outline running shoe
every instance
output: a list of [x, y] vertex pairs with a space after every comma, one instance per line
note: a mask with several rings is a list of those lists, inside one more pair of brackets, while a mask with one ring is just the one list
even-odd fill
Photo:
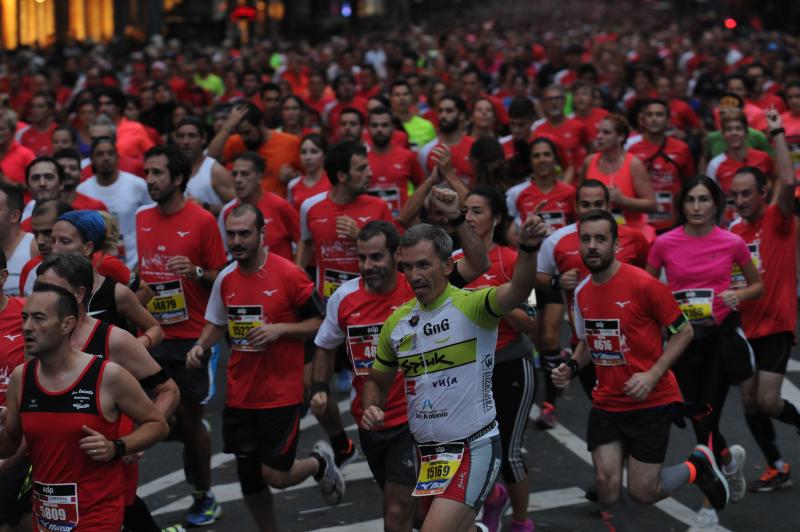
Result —
[[341, 449], [336, 449], [334, 452], [334, 460], [337, 467], [342, 468], [355, 462], [359, 457], [357, 448], [356, 448], [352, 439], [348, 437], [348, 447]]
[[177, 524], [164, 528], [161, 529], [161, 532], [186, 532], [186, 529], [180, 524]]
[[491, 494], [487, 498], [483, 506], [483, 516], [481, 521], [487, 528], [491, 532], [499, 532], [502, 528], [502, 518], [506, 511], [510, 505], [510, 501], [509, 494], [506, 487], [500, 483], [496, 483]]
[[754, 492], [768, 492], [776, 489], [787, 488], [792, 485], [790, 474], [790, 465], [785, 463], [781, 471], [768, 465], [761, 476], [750, 484], [749, 489]]
[[476, 532], [489, 532], [489, 530], [483, 523], [479, 522], [476, 521], [475, 525], [476, 529]]
[[345, 494], [345, 481], [335, 462], [333, 450], [327, 442], [320, 440], [313, 447], [312, 454], [321, 457], [325, 463], [325, 470], [322, 476], [318, 481], [321, 493], [326, 504], [333, 505], [338, 505]]
[[740, 444], [734, 444], [728, 448], [737, 465], [735, 470], [729, 473], [723, 465], [722, 469], [728, 483], [730, 491], [730, 501], [735, 503], [741, 501], [744, 497], [747, 491], [747, 485], [744, 473], [744, 466], [746, 459], [746, 451]]
[[192, 506], [188, 511], [186, 515], [186, 521], [187, 525], [194, 527], [206, 526], [215, 523], [222, 515], [222, 509], [211, 492], [207, 493], [194, 494], [194, 502]]
[[726, 505], [729, 500], [730, 496], [728, 484], [725, 477], [718, 468], [713, 454], [709, 448], [703, 445], [697, 444], [694, 449], [688, 460], [696, 467], [696, 474], [695, 483], [705, 495], [715, 509], [722, 510]]
[[706, 508], [704, 507], [699, 510], [697, 514], [694, 528], [699, 528], [699, 529], [716, 527], [719, 523], [719, 519], [716, 511], [712, 508]]
[[588, 501], [596, 503], [599, 501], [597, 488], [594, 484], [586, 488], [584, 496]]
[[542, 406], [539, 418], [536, 421], [536, 426], [541, 430], [549, 430], [556, 427], [557, 422], [555, 413], [556, 411], [555, 406], [549, 402], [545, 402]]
[[527, 519], [526, 521], [520, 522], [512, 520], [509, 530], [512, 532], [534, 532], [535, 526], [531, 519]]

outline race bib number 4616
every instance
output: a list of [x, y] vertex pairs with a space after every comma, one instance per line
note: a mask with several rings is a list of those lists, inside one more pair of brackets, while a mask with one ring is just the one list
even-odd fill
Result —
[[595, 320], [585, 319], [584, 323], [587, 345], [590, 350], [594, 364], [601, 366], [607, 366], [622, 365], [627, 364], [622, 349], [620, 324], [618, 319]]

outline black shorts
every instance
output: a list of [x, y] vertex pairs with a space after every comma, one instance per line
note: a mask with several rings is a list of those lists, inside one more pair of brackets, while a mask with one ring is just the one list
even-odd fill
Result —
[[540, 309], [548, 305], [556, 304], [565, 305], [562, 293], [560, 290], [555, 290], [550, 287], [536, 290], [537, 305]]
[[682, 371], [678, 368], [687, 364], [696, 368], [702, 366], [707, 371], [721, 372], [728, 384], [735, 386], [755, 375], [755, 362], [752, 348], [745, 336], [740, 324], [740, 316], [738, 312], [732, 312], [725, 319], [721, 325], [703, 326], [694, 326], [694, 337], [676, 365], [676, 377]]
[[783, 332], [748, 340], [754, 352], [757, 371], [761, 371], [781, 374], [785, 374], [793, 343], [793, 334], [789, 332]]
[[295, 460], [296, 452], [299, 436], [299, 427], [301, 404], [267, 409], [246, 409], [225, 407], [223, 411], [223, 431], [224, 452], [236, 454], [257, 454], [263, 464], [273, 469], [286, 472], [290, 470]]
[[644, 463], [660, 464], [664, 462], [669, 440], [669, 434], [672, 423], [672, 417], [665, 407], [649, 408], [625, 411], [608, 411], [593, 407], [590, 413], [587, 432], [587, 445], [590, 452], [602, 445], [618, 441], [622, 443], [624, 451], [637, 460]]
[[16, 526], [25, 514], [31, 514], [31, 492], [29, 488], [23, 492], [31, 465], [29, 459], [23, 458], [11, 466], [0, 474], [0, 525]]
[[374, 478], [383, 490], [386, 481], [406, 486], [414, 487], [416, 481], [415, 460], [415, 443], [407, 424], [383, 430], [371, 431], [359, 429], [359, 436], [362, 449]]
[[199, 404], [205, 404], [211, 400], [216, 362], [210, 354], [211, 350], [207, 349], [202, 367], [191, 369], [186, 367], [186, 354], [195, 344], [197, 340], [187, 339], [165, 340], [158, 346], [152, 348], [151, 353], [153, 357], [161, 366], [167, 375], [173, 379], [179, 388], [181, 400]]

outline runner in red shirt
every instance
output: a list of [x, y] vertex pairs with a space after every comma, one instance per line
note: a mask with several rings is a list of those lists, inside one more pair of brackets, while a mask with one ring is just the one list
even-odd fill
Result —
[[70, 204], [75, 210], [90, 210], [109, 211], [104, 202], [83, 194], [76, 191], [77, 187], [80, 183], [80, 154], [74, 148], [67, 148], [54, 152], [53, 157], [64, 170], [63, 174], [62, 189], [60, 195], [60, 199], [66, 203]]
[[[747, 424], [768, 462], [761, 477], [750, 484], [750, 491], [764, 492], [788, 486], [791, 481], [789, 465], [783, 461], [776, 444], [771, 417], [800, 429], [800, 416], [795, 405], [781, 397], [781, 387], [794, 340], [797, 321], [797, 296], [795, 278], [787, 273], [796, 271], [796, 251], [797, 239], [794, 218], [795, 203], [794, 199], [795, 179], [781, 120], [775, 108], [766, 111], [769, 129], [773, 134], [778, 178], [777, 204], [767, 204], [768, 184], [766, 176], [758, 168], [746, 167], [738, 170], [734, 177], [731, 192], [739, 217], [731, 226], [730, 230], [744, 239], [764, 282], [764, 294], [757, 300], [743, 302], [740, 306], [744, 331], [753, 349], [758, 372], [757, 385], [757, 401], [745, 412]], [[734, 273], [734, 283], [740, 284], [739, 272]]]
[[33, 151], [15, 141], [14, 137], [17, 126], [16, 114], [12, 111], [8, 110], [0, 110], [0, 169], [4, 181], [22, 189], [25, 178], [25, 168], [36, 156]]
[[653, 187], [646, 168], [642, 162], [633, 155], [624, 151], [624, 146], [630, 131], [626, 121], [620, 115], [610, 115], [600, 122], [595, 143], [598, 152], [586, 158], [581, 169], [581, 179], [597, 179], [608, 186], [613, 206], [612, 211], [617, 219], [618, 224], [626, 224], [639, 231], [651, 242], [655, 239], [655, 232], [646, 222], [646, 213], [656, 211], [656, 201]]
[[794, 81], [787, 84], [785, 90], [786, 100], [788, 104], [789, 110], [781, 114], [781, 118], [785, 132], [786, 140], [795, 172], [796, 177], [800, 178], [800, 81]]
[[569, 166], [573, 168], [573, 174], [569, 170], [565, 170], [565, 182], [570, 183], [576, 170], [582, 165], [592, 141], [587, 130], [583, 124], [577, 120], [566, 117], [563, 110], [565, 98], [564, 88], [559, 85], [550, 85], [544, 92], [542, 98], [545, 118], [539, 120], [532, 125], [532, 136], [550, 136], [561, 148], [567, 152]]
[[[565, 353], [561, 348], [559, 331], [563, 313], [557, 313], [559, 303], [566, 303], [572, 323], [572, 294], [576, 286], [590, 273], [580, 257], [579, 246], [578, 223], [573, 223], [554, 232], [544, 241], [538, 257], [537, 285], [546, 294], [548, 289], [559, 291], [558, 298], [552, 297], [553, 304], [556, 308], [550, 313], [545, 302], [545, 319], [538, 345], [545, 369], [548, 373], [562, 361]], [[617, 259], [621, 262], [644, 268], [646, 264], [649, 245], [641, 233], [623, 224], [618, 227]], [[610, 196], [607, 188], [601, 181], [587, 180], [580, 184], [577, 190], [575, 211], [577, 219], [594, 209], [610, 210]], [[546, 394], [541, 416], [537, 423], [540, 428], [547, 429], [556, 426], [555, 405], [557, 392], [549, 379], [545, 379]], [[588, 365], [581, 371], [580, 378], [585, 391], [589, 396], [596, 380], [593, 366]], [[546, 302], [552, 301], [545, 296]]]
[[[140, 452], [166, 437], [169, 431], [165, 420], [133, 377], [119, 366], [73, 349], [70, 345], [70, 337], [79, 314], [79, 306], [72, 293], [58, 286], [42, 285], [28, 299], [22, 312], [26, 354], [34, 358], [13, 371], [8, 386], [6, 415], [0, 435], [0, 458], [7, 458], [16, 452], [24, 436], [32, 466], [34, 522], [39, 530], [69, 529], [77, 532], [121, 528], [123, 520], [123, 456]], [[138, 426], [130, 434], [120, 436], [122, 416], [129, 416]], [[37, 315], [35, 328], [30, 322], [33, 315]]]
[[747, 65], [745, 69], [745, 73], [752, 85], [748, 101], [766, 112], [774, 107], [781, 114], [786, 111], [786, 105], [781, 97], [773, 93], [764, 90], [767, 80], [766, 68], [761, 62], [754, 62]]
[[149, 194], [157, 205], [141, 207], [136, 215], [136, 228], [139, 269], [142, 279], [152, 287], [154, 296], [148, 304], [148, 309], [160, 323], [166, 340], [151, 351], [154, 357], [177, 383], [182, 395], [176, 414], [175, 432], [186, 447], [186, 467], [190, 470], [195, 486], [194, 503], [187, 514], [186, 520], [195, 526], [213, 523], [221, 516], [221, 510], [210, 490], [210, 437], [202, 423], [204, 406], [212, 389], [206, 361], [201, 368], [186, 368], [186, 355], [195, 343], [203, 328], [203, 314], [209, 297], [211, 285], [226, 262], [225, 252], [214, 217], [200, 206], [186, 199], [183, 192], [191, 174], [191, 162], [174, 146], [158, 146], [148, 151], [145, 158], [145, 173]]
[[301, 242], [298, 249], [296, 262], [302, 269], [308, 265], [312, 253], [316, 253], [318, 267], [316, 283], [318, 292], [327, 300], [341, 283], [358, 276], [358, 265], [355, 242], [359, 229], [372, 220], [393, 220], [386, 202], [367, 194], [371, 175], [365, 146], [350, 142], [342, 142], [333, 146], [326, 156], [325, 168], [333, 187], [329, 192], [319, 194], [308, 199], [302, 204], [300, 213], [301, 233]]
[[360, 278], [350, 280], [341, 285], [328, 301], [325, 319], [315, 338], [316, 349], [313, 366], [311, 409], [317, 417], [323, 417], [337, 403], [329, 399], [329, 383], [333, 369], [334, 356], [343, 342], [354, 374], [351, 412], [359, 428], [359, 438], [372, 474], [383, 491], [383, 506], [384, 528], [391, 530], [405, 530], [411, 527], [415, 506], [411, 493], [416, 479], [414, 467], [414, 442], [408, 428], [406, 406], [402, 375], [398, 372], [388, 393], [384, 409], [386, 416], [384, 426], [375, 431], [365, 430], [361, 424], [363, 409], [361, 404], [362, 390], [376, 353], [378, 338], [383, 324], [394, 309], [414, 298], [413, 292], [404, 277], [396, 272], [395, 255], [400, 236], [392, 224], [384, 221], [371, 221], [359, 232], [357, 242]]
[[[616, 260], [617, 224], [610, 212], [597, 210], [582, 216], [580, 226], [580, 253], [585, 265], [593, 273], [576, 288], [574, 310], [577, 336], [580, 340], [573, 357], [552, 371], [552, 380], [557, 387], [563, 388], [579, 373], [580, 368], [591, 363], [596, 367], [597, 382], [593, 392], [587, 432], [587, 442], [595, 468], [595, 480], [603, 520], [609, 530], [631, 530], [622, 491], [623, 464], [626, 454], [628, 462], [628, 495], [639, 503], [652, 504], [671, 495], [686, 484], [696, 483], [717, 509], [722, 509], [728, 502], [728, 487], [709, 448], [698, 444], [688, 459], [679, 465], [663, 467], [673, 420], [668, 407], [682, 399], [675, 377], [669, 369], [679, 358], [693, 337], [693, 330], [673, 298], [668, 288], [642, 270]], [[666, 328], [671, 333], [667, 339], [661, 331]]]
[[30, 217], [37, 200], [55, 199], [59, 197], [64, 177], [63, 170], [54, 159], [48, 156], [40, 156], [33, 160], [25, 169], [25, 182], [27, 189], [32, 194], [32, 199], [25, 205], [20, 218], [20, 225], [23, 231], [30, 232]]
[[728, 146], [726, 150], [709, 161], [705, 174], [718, 183], [726, 198], [726, 205], [725, 214], [723, 218], [724, 222], [729, 224], [735, 218], [735, 207], [730, 196], [731, 184], [736, 171], [745, 166], [752, 166], [758, 168], [767, 175], [771, 183], [774, 178], [774, 164], [770, 156], [765, 152], [747, 147], [746, 138], [748, 123], [745, 114], [739, 110], [732, 110], [723, 115], [721, 124], [723, 135]]
[[430, 173], [436, 165], [434, 150], [440, 146], [446, 146], [451, 153], [452, 165], [458, 177], [468, 189], [474, 187], [476, 183], [474, 170], [469, 159], [469, 154], [475, 139], [465, 133], [466, 119], [466, 105], [460, 97], [451, 95], [445, 95], [440, 100], [438, 106], [439, 121], [438, 132], [438, 137], [427, 144], [419, 152], [420, 163]]
[[221, 340], [227, 331], [232, 347], [227, 369], [226, 405], [223, 414], [225, 452], [236, 454], [238, 478], [249, 509], [260, 508], [250, 512], [260, 530], [276, 529], [270, 488], [284, 489], [297, 484], [312, 476], [319, 481], [323, 497], [328, 504], [338, 504], [344, 494], [344, 481], [335, 464], [331, 448], [324, 441], [317, 442], [309, 458], [296, 459], [303, 394], [304, 338], [310, 338], [321, 324], [322, 304], [306, 274], [290, 261], [270, 252], [263, 244], [265, 221], [260, 211], [250, 204], [245, 204], [233, 210], [226, 220], [227, 245], [236, 261], [222, 270], [215, 281], [205, 316], [206, 322], [197, 342], [187, 354], [187, 365], [197, 369], [204, 365], [208, 348]]
[[24, 296], [32, 293], [36, 275], [36, 267], [53, 252], [53, 227], [58, 217], [63, 214], [72, 210], [68, 204], [55, 200], [45, 200], [37, 204], [30, 219], [31, 223], [31, 231], [35, 238], [38, 254], [27, 262], [23, 267], [20, 274], [19, 293]]
[[485, 88], [481, 80], [482, 76], [480, 70], [473, 66], [469, 66], [460, 73], [461, 86], [463, 90], [463, 97], [466, 103], [467, 112], [471, 114], [476, 102], [480, 99], [484, 99], [490, 102], [494, 110], [496, 119], [500, 124], [507, 125], [510, 120], [501, 100], [486, 93]]
[[675, 97], [673, 90], [673, 82], [671, 78], [663, 75], [657, 75], [655, 83], [656, 92], [659, 99], [669, 102], [669, 117], [671, 125], [675, 130], [675, 137], [681, 139], [685, 139], [690, 136], [696, 136], [702, 134], [702, 123], [699, 117], [692, 107], [682, 99]]
[[336, 99], [326, 105], [322, 112], [322, 119], [329, 131], [333, 130], [339, 122], [339, 117], [343, 109], [350, 107], [354, 108], [360, 112], [364, 116], [367, 114], [366, 99], [355, 95], [355, 80], [352, 74], [344, 72], [336, 77], [332, 84], [332, 89], [336, 95]]
[[407, 149], [393, 146], [390, 142], [394, 129], [391, 112], [385, 106], [371, 110], [368, 116], [368, 127], [369, 135], [372, 141], [372, 148], [368, 153], [368, 159], [371, 175], [369, 193], [383, 199], [387, 204], [395, 217], [408, 199], [409, 181], [417, 188], [426, 177], [415, 153]]
[[19, 142], [34, 152], [38, 156], [49, 155], [53, 154], [52, 135], [58, 125], [54, 119], [55, 103], [52, 97], [46, 93], [37, 93], [30, 99], [30, 125], [22, 131], [19, 137]]
[[360, 142], [363, 137], [365, 132], [365, 115], [360, 111], [353, 107], [344, 107], [338, 115], [338, 120], [335, 125], [335, 129], [330, 136], [330, 140], [334, 143], [340, 141]]
[[536, 113], [534, 105], [531, 99], [523, 97], [516, 97], [511, 100], [508, 110], [509, 118], [509, 126], [510, 134], [499, 139], [501, 145], [507, 160], [513, 159], [518, 149], [519, 143], [527, 143], [530, 138], [530, 131]]
[[327, 191], [332, 188], [324, 169], [324, 161], [328, 148], [328, 144], [324, 137], [316, 132], [303, 137], [300, 147], [300, 160], [304, 170], [303, 174], [290, 181], [287, 186], [287, 198], [295, 210], [299, 213], [302, 203], [308, 198]]
[[597, 126], [602, 119], [606, 117], [609, 113], [606, 109], [594, 105], [595, 99], [594, 97], [595, 87], [591, 82], [581, 79], [572, 84], [571, 88], [574, 112], [568, 117], [581, 123], [586, 130], [591, 143], [596, 136], [597, 130]]
[[674, 225], [676, 217], [675, 199], [680, 191], [682, 181], [696, 174], [692, 155], [686, 143], [666, 134], [670, 118], [670, 108], [667, 102], [662, 100], [651, 100], [644, 108], [642, 140], [631, 145], [627, 151], [643, 162], [649, 174], [656, 200], [656, 211], [648, 214], [648, 223], [658, 231], [662, 231]]
[[263, 214], [265, 222], [264, 243], [272, 253], [291, 261], [293, 258], [292, 245], [299, 242], [299, 216], [288, 201], [273, 193], [263, 191], [260, 186], [260, 177], [263, 173], [265, 164], [264, 160], [256, 153], [247, 151], [234, 156], [231, 173], [235, 188], [236, 198], [224, 205], [218, 218], [220, 233], [224, 238], [225, 220], [232, 210], [242, 204], [248, 204], [256, 206]]

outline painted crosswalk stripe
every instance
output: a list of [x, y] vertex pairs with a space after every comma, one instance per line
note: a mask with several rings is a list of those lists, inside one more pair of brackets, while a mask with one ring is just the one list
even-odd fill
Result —
[[[183, 470], [177, 470], [141, 485], [137, 490], [137, 495], [142, 498], [148, 497], [182, 482], [185, 480], [185, 475]], [[221, 453], [217, 453], [211, 457], [211, 468], [214, 469], [230, 462], [235, 458], [233, 454]], [[301, 420], [300, 427], [301, 431], [305, 429], [318, 424], [316, 417], [309, 414]], [[351, 400], [347, 399], [338, 403], [339, 410], [342, 414], [349, 412]]]

